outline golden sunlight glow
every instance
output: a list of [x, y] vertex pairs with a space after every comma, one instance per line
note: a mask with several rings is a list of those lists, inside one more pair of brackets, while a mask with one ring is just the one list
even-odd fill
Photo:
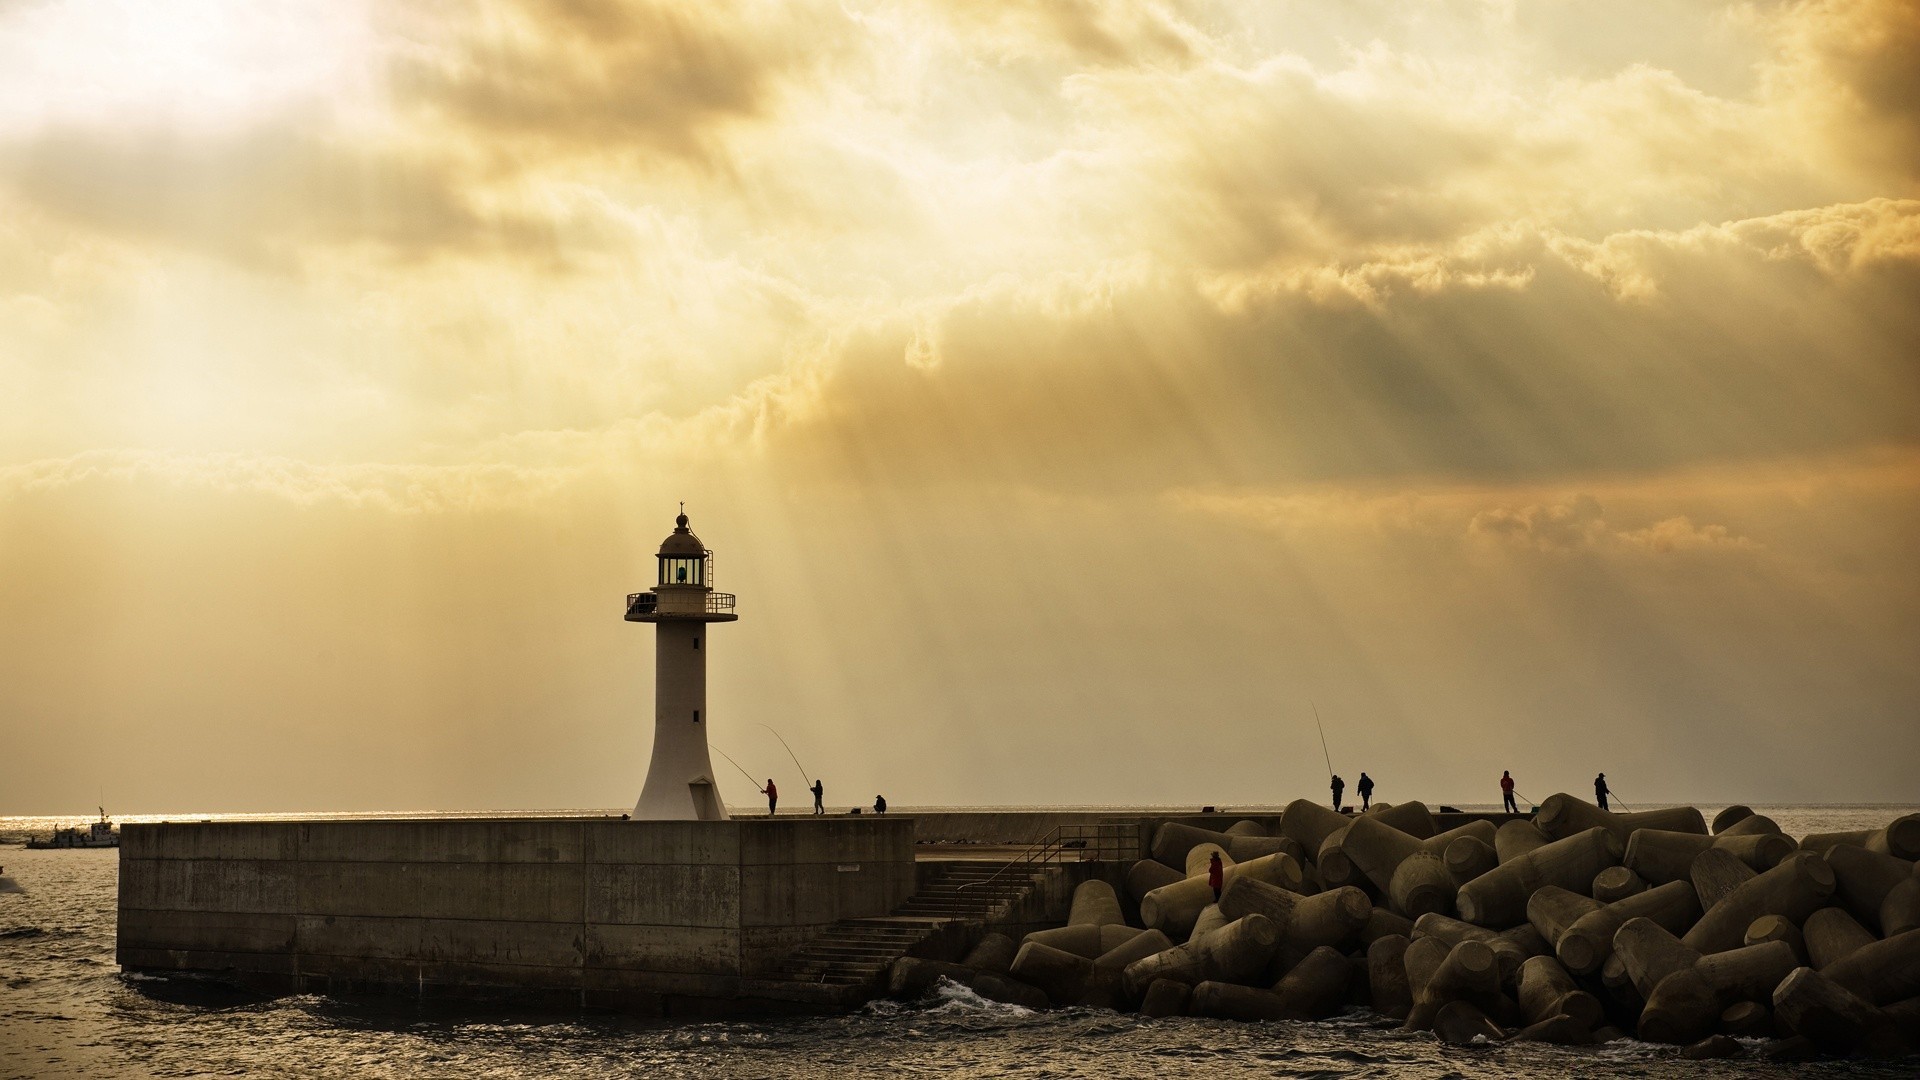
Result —
[[[97, 785], [132, 809], [624, 805], [647, 748], [646, 644], [608, 606], [640, 581], [682, 498], [743, 610], [712, 652], [716, 741], [758, 763], [767, 722], [835, 764], [828, 786], [913, 803], [1270, 801], [1317, 789], [1318, 753], [1298, 714], [1309, 697], [1329, 716], [1336, 757], [1467, 800], [1504, 766], [1569, 787], [1592, 769], [1565, 732], [1598, 727], [1647, 797], [1824, 799], [1908, 797], [1920, 702], [1920, 407], [1920, 17], [1902, 0], [1259, 2], [473, 0], [454, 4], [41, 2], [0, 6], [0, 740], [33, 765], [4, 789], [16, 812], [66, 806]], [[83, 729], [111, 751], [73, 764], [58, 749]]]

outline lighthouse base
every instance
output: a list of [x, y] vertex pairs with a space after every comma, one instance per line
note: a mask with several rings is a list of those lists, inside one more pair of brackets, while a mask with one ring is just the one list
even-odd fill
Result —
[[676, 784], [651, 772], [642, 794], [631, 816], [638, 821], [727, 821], [729, 815], [710, 776], [697, 776], [683, 784]]

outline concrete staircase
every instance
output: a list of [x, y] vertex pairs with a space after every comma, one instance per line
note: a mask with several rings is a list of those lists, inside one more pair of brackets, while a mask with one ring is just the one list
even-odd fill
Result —
[[898, 958], [954, 921], [992, 923], [1033, 891], [1042, 873], [1061, 873], [1057, 867], [1012, 869], [1004, 862], [952, 861], [931, 868], [917, 892], [888, 916], [841, 920], [782, 960], [778, 979], [864, 991], [877, 985]]

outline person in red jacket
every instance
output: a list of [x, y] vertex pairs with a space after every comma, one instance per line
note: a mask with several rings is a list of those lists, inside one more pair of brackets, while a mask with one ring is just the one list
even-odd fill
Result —
[[1503, 793], [1503, 804], [1506, 811], [1512, 813], [1518, 813], [1517, 805], [1514, 792], [1515, 784], [1508, 771], [1503, 770], [1500, 786]]
[[761, 793], [767, 795], [769, 802], [769, 817], [774, 816], [777, 804], [778, 792], [774, 780], [769, 778]]
[[1224, 868], [1219, 851], [1211, 853], [1208, 869], [1208, 883], [1213, 892], [1215, 903], [1219, 902], [1223, 888]]

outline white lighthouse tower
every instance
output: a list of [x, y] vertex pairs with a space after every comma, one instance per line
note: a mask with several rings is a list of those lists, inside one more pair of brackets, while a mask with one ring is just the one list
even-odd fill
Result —
[[626, 621], [656, 623], [655, 707], [653, 752], [645, 784], [632, 816], [637, 820], [724, 820], [729, 816], [718, 794], [708, 751], [706, 703], [706, 625], [736, 620], [734, 595], [712, 590], [713, 555], [690, 529], [683, 507], [675, 528], [658, 549], [658, 580], [654, 590], [628, 595]]

